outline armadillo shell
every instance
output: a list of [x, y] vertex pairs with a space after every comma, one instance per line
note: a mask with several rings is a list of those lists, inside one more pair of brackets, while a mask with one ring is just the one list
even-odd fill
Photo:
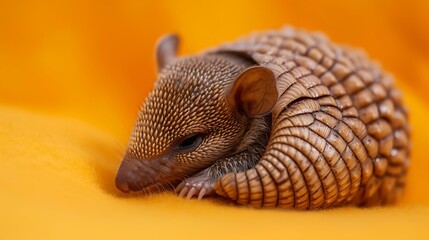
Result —
[[392, 78], [367, 58], [362, 52], [331, 43], [322, 35], [289, 28], [281, 30], [257, 33], [209, 51], [214, 52], [230, 51], [246, 55], [259, 64], [272, 70], [276, 74], [279, 99], [272, 112], [272, 129], [270, 139], [265, 151], [257, 166], [245, 172], [226, 174], [215, 185], [216, 193], [244, 205], [250, 205], [256, 207], [274, 207], [304, 209], [325, 208], [344, 205], [372, 206], [394, 202], [403, 190], [409, 163], [410, 136], [406, 110], [402, 102], [400, 93], [392, 86]]

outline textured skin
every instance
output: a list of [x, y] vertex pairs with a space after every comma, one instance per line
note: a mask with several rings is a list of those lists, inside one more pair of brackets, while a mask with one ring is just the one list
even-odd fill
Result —
[[162, 39], [157, 49], [159, 75], [153, 90], [142, 105], [123, 160], [116, 176], [116, 186], [123, 192], [134, 192], [147, 194], [168, 189], [175, 189], [179, 196], [190, 198], [219, 194], [240, 204], [256, 207], [275, 207], [305, 209], [326, 208], [345, 205], [369, 206], [392, 203], [396, 200], [404, 188], [409, 161], [410, 141], [407, 114], [398, 91], [394, 88], [390, 77], [358, 51], [333, 44], [320, 35], [290, 28], [281, 30], [258, 33], [193, 56], [177, 57], [178, 37], [170, 35]]
[[[235, 111], [231, 110], [225, 100], [225, 91], [237, 75], [250, 64], [249, 61], [227, 54], [222, 55], [207, 55], [182, 58], [167, 66], [159, 73], [159, 77], [153, 89], [142, 106], [128, 144], [126, 153], [117, 174], [116, 181], [117, 187], [124, 192], [133, 191], [141, 191], [148, 193], [165, 189], [175, 185], [181, 180], [187, 179], [224, 158], [226, 153], [234, 153], [243, 136], [247, 132], [243, 119], [237, 118]], [[204, 133], [205, 137], [199, 147], [190, 152], [178, 153], [175, 148], [182, 139], [194, 133]], [[211, 185], [211, 193], [214, 181]]]
[[406, 110], [402, 104], [401, 95], [392, 85], [392, 78], [358, 51], [330, 43], [327, 39], [320, 35], [290, 28], [279, 31], [272, 31], [256, 33], [229, 44], [211, 50], [208, 52], [238, 52], [247, 55], [260, 65], [269, 68], [275, 73], [279, 95], [278, 101], [272, 112], [272, 131], [267, 147], [259, 162], [255, 167], [244, 172], [226, 174], [214, 185], [216, 193], [244, 205], [250, 205], [256, 207], [275, 207], [305, 209], [324, 208], [349, 204], [365, 206], [393, 203], [403, 190], [409, 163], [410, 135]]

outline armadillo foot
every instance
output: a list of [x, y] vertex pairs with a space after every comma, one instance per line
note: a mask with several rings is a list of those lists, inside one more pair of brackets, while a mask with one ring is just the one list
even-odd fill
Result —
[[189, 199], [193, 197], [198, 197], [198, 199], [202, 199], [205, 195], [206, 196], [210, 195], [214, 193], [214, 185], [215, 181], [209, 174], [209, 170], [207, 169], [199, 173], [182, 181], [176, 188], [175, 190], [179, 195], [181, 197], [185, 197]]

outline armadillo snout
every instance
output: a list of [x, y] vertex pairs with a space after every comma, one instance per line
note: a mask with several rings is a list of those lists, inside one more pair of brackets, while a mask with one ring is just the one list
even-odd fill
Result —
[[133, 172], [126, 164], [122, 163], [117, 173], [115, 181], [116, 187], [121, 191], [125, 193], [127, 193], [131, 191], [137, 191], [138, 189], [139, 188], [135, 184], [138, 180], [136, 176]]
[[125, 157], [124, 158], [120, 166], [116, 176], [115, 183], [116, 187], [121, 191], [125, 193], [127, 193], [131, 191], [137, 191], [141, 190], [142, 186], [146, 185], [145, 178], [142, 178], [142, 174], [140, 173], [141, 169], [138, 165], [140, 165], [137, 160], [129, 159]]
[[121, 191], [125, 193], [128, 193], [130, 191], [128, 182], [126, 180], [123, 176], [119, 175], [117, 175], [115, 182], [117, 188]]

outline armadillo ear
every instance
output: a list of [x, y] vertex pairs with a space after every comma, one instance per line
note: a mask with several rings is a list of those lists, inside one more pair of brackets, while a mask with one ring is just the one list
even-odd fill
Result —
[[276, 80], [272, 71], [267, 68], [259, 66], [253, 66], [255, 67], [250, 67], [243, 71], [235, 80], [227, 96], [227, 100], [230, 106], [249, 117], [260, 115], [267, 113], [272, 109], [277, 101], [278, 94], [276, 86]]
[[162, 70], [165, 66], [173, 61], [176, 57], [176, 55], [179, 43], [179, 38], [177, 35], [173, 34], [167, 34], [169, 35], [165, 35], [159, 39], [156, 48], [156, 56], [157, 66], [158, 72]]

